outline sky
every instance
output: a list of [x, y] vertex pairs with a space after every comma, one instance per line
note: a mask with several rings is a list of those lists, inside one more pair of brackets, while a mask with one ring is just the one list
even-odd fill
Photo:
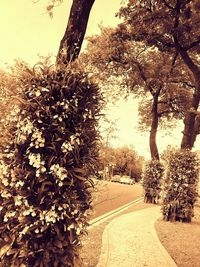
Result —
[[[1, 38], [0, 47], [0, 66], [4, 65], [4, 62], [11, 63], [16, 58], [22, 58], [26, 61], [34, 64], [38, 59], [37, 55], [48, 55], [48, 53], [56, 55], [58, 50], [59, 44], [65, 30], [72, 1], [70, 0], [63, 0], [63, 3], [55, 9], [53, 18], [51, 19], [46, 12], [46, 6], [49, 0], [35, 0], [36, 4], [31, 0], [4, 0], [0, 2], [0, 34]], [[119, 21], [115, 16], [115, 14], [119, 8], [121, 0], [96, 0], [91, 12], [86, 35], [91, 35], [99, 32], [98, 24], [102, 23], [103, 25], [110, 26], [115, 24]], [[106, 7], [106, 14], [105, 11], [105, 5]]]
[[[48, 15], [45, 8], [49, 0], [40, 0], [35, 3], [31, 0], [2, 0], [0, 3], [0, 35], [1, 39], [0, 46], [0, 68], [6, 68], [7, 64], [12, 64], [14, 59], [22, 59], [32, 65], [38, 61], [38, 54], [44, 56], [57, 54], [60, 41], [64, 33], [66, 27], [71, 4], [72, 0], [64, 0], [62, 4], [54, 10], [54, 15], [52, 20]], [[137, 133], [137, 101], [129, 98], [128, 102], [120, 101], [114, 106], [110, 105], [110, 110], [108, 114], [109, 118], [116, 121], [117, 119], [118, 138], [110, 141], [113, 146], [133, 145], [140, 154], [148, 158], [150, 157], [148, 143], [149, 133]], [[96, 0], [91, 12], [86, 35], [96, 34], [100, 32], [98, 25], [109, 26], [115, 26], [120, 20], [114, 16], [120, 7], [121, 0]], [[172, 136], [165, 136], [159, 133], [158, 138], [159, 149], [162, 151], [167, 144], [172, 144], [180, 146], [182, 129], [179, 128], [174, 130]]]

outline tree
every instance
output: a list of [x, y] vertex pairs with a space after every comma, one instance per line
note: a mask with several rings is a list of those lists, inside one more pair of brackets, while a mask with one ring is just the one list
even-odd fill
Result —
[[134, 179], [137, 182], [141, 179], [142, 169], [144, 158], [138, 155], [134, 148], [125, 146], [123, 147], [114, 148], [110, 146], [106, 148], [103, 144], [100, 148], [100, 169], [103, 169], [105, 165], [111, 168], [109, 168], [109, 172], [112, 176], [112, 171], [114, 175], [115, 174], [122, 175], [127, 175]]
[[114, 159], [113, 150], [110, 144], [110, 140], [116, 138], [116, 134], [117, 130], [116, 123], [117, 122], [109, 120], [108, 118], [104, 117], [103, 120], [103, 126], [101, 131], [102, 141], [101, 147], [100, 150], [101, 165], [102, 165], [104, 179], [110, 179], [113, 173]]
[[[151, 105], [151, 109], [145, 109], [139, 114], [143, 117], [151, 118], [149, 121], [150, 124], [144, 124], [143, 130], [147, 130], [147, 127], [151, 124], [149, 143], [150, 146], [151, 156], [153, 160], [159, 160], [159, 154], [156, 141], [156, 137], [159, 123], [162, 122], [162, 125], [169, 125], [169, 118], [179, 119], [183, 117], [183, 113], [186, 109], [188, 100], [190, 97], [189, 85], [184, 82], [189, 74], [184, 68], [184, 66], [179, 67], [180, 63], [179, 61], [174, 62], [174, 57], [170, 57], [168, 53], [161, 53], [158, 49], [154, 48], [149, 49], [144, 42], [135, 41], [125, 35], [122, 24], [115, 29], [107, 28], [103, 28], [100, 36], [89, 37], [88, 54], [84, 56], [91, 62], [91, 66], [97, 68], [96, 76], [100, 79], [105, 81], [108, 83], [113, 76], [117, 77], [120, 76], [119, 82], [120, 82], [121, 91], [114, 94], [121, 93], [122, 90], [125, 96], [127, 92], [133, 94], [138, 97], [142, 97], [141, 103], [144, 99], [144, 94], [148, 96], [150, 92], [152, 101], [147, 101]], [[177, 73], [179, 78], [177, 79]]]
[[191, 1], [169, 0], [161, 0], [157, 1], [153, 0], [141, 0], [139, 1], [129, 0], [127, 6], [120, 9], [119, 16], [123, 18], [127, 23], [122, 25], [124, 32], [124, 37], [129, 38], [131, 37], [134, 40], [144, 41], [149, 47], [157, 47], [161, 52], [166, 51], [172, 55], [175, 55], [175, 60], [181, 59], [183, 64], [188, 68], [192, 75], [192, 81], [194, 85], [192, 100], [190, 104], [190, 107], [185, 115], [183, 136], [181, 146], [183, 148], [192, 148], [194, 144], [199, 125], [198, 121], [199, 117], [197, 114], [200, 98], [200, 71], [198, 54], [200, 47], [200, 31], [199, 27], [200, 19], [199, 12], [200, 14], [200, 5], [198, 0]]

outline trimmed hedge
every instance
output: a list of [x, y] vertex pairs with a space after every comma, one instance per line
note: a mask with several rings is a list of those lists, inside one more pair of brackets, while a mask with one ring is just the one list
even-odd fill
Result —
[[145, 165], [143, 176], [144, 197], [144, 201], [147, 203], [151, 203], [156, 204], [158, 201], [160, 197], [161, 187], [161, 181], [163, 177], [164, 173], [164, 168], [160, 161], [154, 160], [150, 161], [148, 161]]
[[162, 208], [164, 220], [169, 221], [174, 221], [191, 222], [194, 213], [193, 209], [198, 193], [197, 187], [199, 176], [199, 161], [197, 157], [196, 153], [192, 152], [189, 150], [177, 150], [171, 154], [167, 174], [164, 187], [164, 199]]
[[23, 97], [17, 123], [9, 129], [13, 137], [13, 142], [2, 147], [3, 155], [0, 162], [0, 265], [5, 267], [18, 266], [28, 266], [33, 267], [40, 266], [81, 266], [78, 250], [81, 244], [81, 236], [85, 233], [88, 219], [88, 211], [91, 207], [91, 189], [94, 183], [87, 177], [95, 171], [97, 160], [97, 150], [99, 137], [98, 128], [98, 120], [103, 100], [98, 88], [83, 71], [71, 66], [66, 70], [51, 70], [44, 68], [39, 71], [29, 73], [29, 77], [23, 81]]

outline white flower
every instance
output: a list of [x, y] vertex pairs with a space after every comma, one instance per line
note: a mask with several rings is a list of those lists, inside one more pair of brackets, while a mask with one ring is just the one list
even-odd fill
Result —
[[14, 198], [15, 204], [16, 206], [20, 206], [22, 203], [23, 198], [20, 196], [15, 196]]
[[70, 230], [70, 229], [74, 229], [75, 227], [76, 226], [72, 223], [73, 224], [69, 225], [67, 229]]
[[61, 147], [62, 152], [66, 153], [73, 150], [73, 145], [72, 147], [71, 143], [67, 142], [64, 142]]
[[5, 187], [7, 187], [9, 184], [8, 179], [6, 178], [2, 178], [1, 180]]
[[55, 164], [50, 167], [50, 171], [54, 174], [55, 177], [62, 181], [63, 180], [66, 178], [67, 178], [67, 174], [68, 174], [67, 170], [59, 165], [60, 164]]
[[41, 93], [38, 89], [35, 93], [35, 94], [37, 97], [41, 95]]
[[14, 217], [16, 214], [16, 212], [14, 211], [8, 211], [10, 212], [6, 212], [5, 216], [4, 214], [4, 220], [3, 218], [4, 222], [7, 222], [9, 219], [10, 218]]
[[41, 87], [41, 91], [48, 92], [49, 92], [49, 89], [45, 88], [46, 87]]
[[39, 169], [41, 165], [44, 165], [44, 163], [45, 162], [41, 161], [41, 157], [39, 153], [35, 154], [34, 153], [30, 153], [28, 157], [29, 159], [29, 164], [38, 169], [38, 167]]
[[35, 146], [37, 148], [46, 146], [45, 145], [45, 139], [42, 135], [42, 134], [38, 129], [34, 129], [34, 131], [32, 135], [31, 140], [32, 142], [30, 146]]
[[27, 216], [31, 215], [33, 217], [37, 216], [36, 215], [36, 213], [33, 206], [29, 206], [28, 209], [24, 210], [23, 212], [23, 216]]
[[4, 190], [4, 191], [0, 193], [1, 195], [1, 197], [6, 198], [12, 197], [11, 196], [11, 194], [6, 190]]
[[20, 181], [17, 182], [16, 185], [17, 188], [22, 187], [24, 184], [24, 182], [20, 180]]
[[24, 228], [19, 234], [20, 238], [22, 235], [25, 235], [29, 229], [29, 226], [26, 225]]

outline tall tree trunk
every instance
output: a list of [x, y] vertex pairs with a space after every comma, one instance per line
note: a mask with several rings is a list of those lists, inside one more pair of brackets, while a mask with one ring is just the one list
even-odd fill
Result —
[[72, 6], [70, 12], [69, 18], [66, 30], [62, 39], [60, 43], [60, 46], [58, 52], [56, 61], [57, 65], [63, 64], [67, 64], [77, 59], [80, 52], [83, 40], [85, 35], [91, 9], [95, 1], [96, 0], [73, 0]]
[[153, 99], [152, 116], [152, 121], [150, 133], [150, 137], [149, 141], [151, 157], [152, 160], [159, 160], [159, 154], [156, 139], [157, 132], [158, 126], [159, 115], [158, 114], [158, 99], [160, 91], [160, 90], [153, 94]]
[[177, 48], [184, 62], [188, 68], [189, 68], [193, 75], [195, 82], [195, 90], [193, 94], [193, 97], [190, 110], [186, 113], [184, 121], [184, 125], [183, 136], [181, 146], [182, 149], [192, 149], [193, 146], [196, 138], [195, 135], [195, 123], [197, 114], [197, 110], [199, 106], [200, 100], [200, 69], [193, 61], [190, 57], [187, 51], [182, 48], [179, 45]]
[[[184, 120], [184, 125], [183, 136], [181, 144], [181, 148], [184, 149], [192, 149], [193, 146], [195, 141], [196, 137], [194, 139], [195, 133], [195, 119], [197, 114], [197, 110], [200, 102], [200, 69], [198, 65], [194, 62], [188, 53], [187, 49], [182, 47], [179, 43], [176, 33], [174, 36], [174, 42], [177, 53], [180, 54], [181, 57], [183, 61], [188, 68], [192, 73], [195, 81], [195, 90], [193, 94], [193, 97], [190, 109], [186, 114]], [[177, 7], [179, 10], [180, 6], [180, 3], [178, 0], [177, 4], [178, 3]], [[176, 24], [178, 25], [178, 15], [177, 18]]]
[[194, 128], [192, 137], [191, 142], [192, 147], [193, 147], [196, 140], [197, 136], [200, 132], [200, 117], [198, 114], [195, 118]]
[[196, 139], [197, 133], [198, 135], [199, 122], [196, 117], [197, 115], [197, 110], [199, 105], [200, 99], [200, 86], [196, 86], [195, 91], [194, 95], [193, 93], [193, 98], [191, 107], [191, 111], [188, 111], [185, 116], [184, 121], [184, 128], [182, 141], [181, 146], [182, 149], [192, 149], [192, 148], [194, 145]]

